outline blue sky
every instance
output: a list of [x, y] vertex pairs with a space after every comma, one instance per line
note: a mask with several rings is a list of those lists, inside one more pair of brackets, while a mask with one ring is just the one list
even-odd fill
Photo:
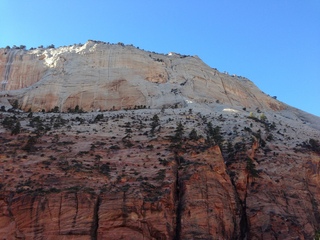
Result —
[[69, 45], [76, 43], [84, 43], [89, 39], [115, 43], [120, 42], [137, 46], [143, 49], [161, 53], [176, 52], [188, 55], [197, 55], [210, 66], [219, 70], [246, 77], [253, 81], [262, 91], [273, 96], [277, 96], [279, 100], [313, 114], [320, 116], [320, 0], [271, 0], [267, 1], [257, 0], [200, 0], [196, 1], [180, 0], [164, 0], [160, 1], [142, 0], [119, 0], [115, 1], [99, 0], [27, 0], [1, 0], [0, 5], [1, 12], [0, 19], [0, 47], [25, 44], [27, 48], [53, 44], [57, 46]]

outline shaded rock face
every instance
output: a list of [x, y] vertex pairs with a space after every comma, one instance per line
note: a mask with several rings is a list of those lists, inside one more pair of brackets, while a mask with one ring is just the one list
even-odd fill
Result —
[[128, 46], [98, 43], [90, 41], [82, 46], [63, 47], [56, 49], [38, 49], [34, 50], [0, 49], [0, 63], [1, 89], [2, 93], [12, 95], [19, 100], [19, 106], [23, 109], [37, 111], [44, 109], [48, 111], [57, 106], [62, 111], [66, 111], [70, 108], [74, 109], [77, 105], [84, 110], [104, 110], [130, 108], [136, 106], [159, 107], [177, 104], [181, 106], [186, 105], [187, 101], [211, 103], [217, 101], [228, 104], [232, 106], [255, 107], [278, 110], [284, 109], [285, 105], [264, 94], [250, 81], [244, 78], [220, 73], [203, 63], [198, 57], [184, 56], [178, 54], [168, 55], [157, 54], [140, 50], [132, 46]]

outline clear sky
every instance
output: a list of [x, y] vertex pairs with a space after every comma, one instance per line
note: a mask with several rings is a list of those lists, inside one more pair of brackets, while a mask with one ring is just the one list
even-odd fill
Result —
[[198, 55], [206, 64], [219, 70], [246, 77], [253, 81], [262, 91], [273, 96], [277, 96], [278, 100], [313, 114], [320, 116], [320, 0], [216, 0], [163, 0], [159, 1], [143, 0], [118, 0], [114, 1], [102, 0], [0, 0], [0, 47], [26, 45], [27, 48], [53, 44], [57, 47], [77, 43], [85, 43], [88, 39], [99, 40], [106, 42], [132, 44], [142, 49], [162, 53], [175, 52], [188, 55]]

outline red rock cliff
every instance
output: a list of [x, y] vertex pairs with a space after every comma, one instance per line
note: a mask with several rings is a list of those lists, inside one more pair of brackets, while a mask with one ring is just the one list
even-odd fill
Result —
[[[41, 49], [29, 51], [1, 49], [0, 70], [3, 77], [0, 102], [5, 104], [0, 113], [0, 236], [4, 239], [312, 239], [320, 234], [320, 190], [319, 186], [320, 138], [320, 120], [316, 117], [285, 105], [265, 95], [247, 79], [222, 74], [202, 63], [198, 58], [178, 55], [169, 56], [145, 52], [130, 46], [99, 44], [90, 41], [86, 45], [52, 49]], [[16, 109], [8, 110], [10, 101], [14, 108], [29, 109], [36, 111], [26, 113]], [[37, 113], [41, 109], [54, 111]], [[131, 110], [117, 110], [125, 107]], [[112, 111], [94, 111], [107, 109]]]

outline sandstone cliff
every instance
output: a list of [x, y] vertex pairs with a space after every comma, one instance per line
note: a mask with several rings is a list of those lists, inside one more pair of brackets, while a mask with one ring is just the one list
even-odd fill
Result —
[[218, 101], [232, 106], [255, 107], [278, 110], [285, 109], [285, 105], [264, 94], [249, 80], [241, 77], [223, 74], [205, 64], [196, 56], [188, 56], [176, 54], [170, 54], [166, 55], [143, 51], [132, 46], [126, 46], [119, 44], [108, 44], [89, 41], [81, 46], [76, 45], [68, 47], [29, 50], [5, 49], [0, 49], [0, 76], [2, 76], [2, 94], [10, 94], [19, 100], [19, 106], [25, 110], [31, 109], [37, 111], [44, 109], [48, 111], [58, 106], [61, 111], [65, 111], [78, 105], [86, 111], [94, 109], [109, 110], [113, 108], [119, 109], [143, 105], [154, 108], [160, 108], [164, 106], [177, 104], [182, 107], [189, 101], [201, 103], [210, 103]]
[[[147, 52], [128, 46], [106, 44], [90, 41], [82, 46], [74, 46], [55, 49], [19, 50], [1, 50], [0, 70], [3, 77], [0, 104], [7, 107], [0, 109], [0, 235], [3, 239], [312, 239], [320, 234], [320, 190], [319, 186], [320, 138], [320, 119], [286, 105], [264, 94], [247, 79], [223, 74], [205, 65], [199, 58], [175, 54], [163, 55]], [[27, 113], [14, 108], [8, 111], [10, 101], [17, 108], [35, 111]], [[108, 109], [113, 111], [79, 113], [81, 108], [88, 111]], [[50, 110], [57, 107], [52, 113], [38, 112], [43, 109]], [[122, 108], [131, 108], [131, 110], [118, 110]]]
[[[276, 121], [275, 126], [247, 117], [250, 113], [214, 112], [205, 115], [195, 109], [167, 109], [162, 113], [156, 110], [114, 111], [110, 112], [77, 114], [41, 113], [33, 114], [4, 112], [0, 114], [2, 120], [0, 165], [1, 193], [0, 236], [9, 239], [160, 239], [286, 239], [290, 238], [311, 239], [319, 229], [320, 211], [319, 167], [320, 155], [304, 144], [310, 139], [319, 139], [319, 131], [307, 125], [294, 124], [297, 120], [289, 120], [279, 115], [268, 115], [268, 119]], [[221, 128], [220, 132], [224, 139], [218, 147], [208, 141], [208, 121]], [[173, 138], [176, 134], [176, 122], [184, 122], [183, 138], [178, 141]], [[155, 113], [160, 116], [159, 126], [151, 133], [152, 117]], [[198, 138], [189, 134], [192, 129], [197, 129]], [[19, 132], [13, 132], [18, 121], [21, 125]], [[6, 123], [12, 121], [11, 126]]]

